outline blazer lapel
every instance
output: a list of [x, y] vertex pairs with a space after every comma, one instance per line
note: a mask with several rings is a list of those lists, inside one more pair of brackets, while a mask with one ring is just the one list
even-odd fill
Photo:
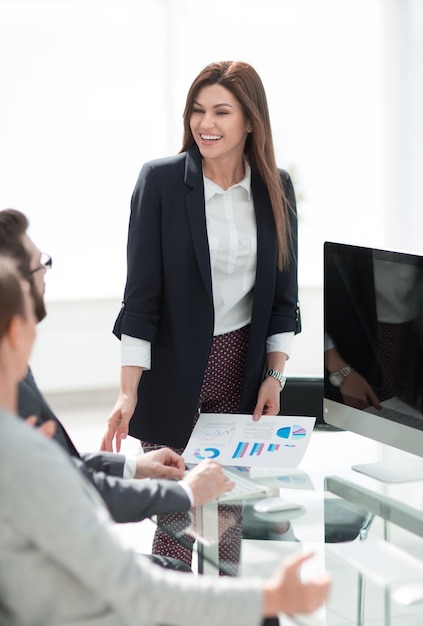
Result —
[[186, 196], [185, 200], [187, 215], [194, 247], [197, 261], [202, 278], [208, 294], [212, 301], [212, 285], [209, 246], [207, 234], [205, 210], [204, 189], [201, 156], [197, 148], [192, 148], [186, 153], [185, 176], [185, 182], [191, 189]]

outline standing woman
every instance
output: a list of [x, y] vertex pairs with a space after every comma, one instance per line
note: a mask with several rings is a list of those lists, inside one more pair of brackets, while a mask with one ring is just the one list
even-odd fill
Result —
[[291, 350], [294, 334], [300, 331], [297, 278], [297, 221], [294, 190], [288, 174], [276, 166], [266, 95], [260, 78], [251, 65], [241, 62], [218, 62], [206, 66], [194, 81], [188, 93], [184, 114], [184, 137], [181, 152], [176, 156], [149, 162], [142, 168], [132, 198], [127, 251], [127, 279], [123, 303], [113, 331], [122, 343], [121, 387], [118, 399], [110, 416], [101, 448], [112, 451], [114, 438], [117, 451], [127, 434], [140, 439], [144, 449], [167, 445], [181, 452], [185, 446], [199, 412], [251, 413], [256, 421], [263, 414], [279, 413], [284, 366]]

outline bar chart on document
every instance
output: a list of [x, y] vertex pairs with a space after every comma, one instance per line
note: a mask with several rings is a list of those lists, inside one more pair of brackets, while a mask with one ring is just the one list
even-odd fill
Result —
[[298, 466], [306, 451], [315, 422], [315, 417], [299, 416], [292, 417], [286, 416], [262, 416], [259, 421], [253, 421], [252, 415], [234, 414], [210, 414], [200, 415], [183, 455], [186, 463], [198, 463], [203, 460], [209, 458], [215, 459], [224, 465], [244, 465], [252, 467], [279, 467], [294, 468]]

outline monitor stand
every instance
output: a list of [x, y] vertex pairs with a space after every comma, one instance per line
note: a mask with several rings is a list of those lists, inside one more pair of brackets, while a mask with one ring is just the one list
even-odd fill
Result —
[[423, 459], [414, 459], [403, 462], [378, 462], [354, 465], [351, 468], [356, 471], [377, 479], [383, 482], [390, 483], [396, 483], [423, 480]]

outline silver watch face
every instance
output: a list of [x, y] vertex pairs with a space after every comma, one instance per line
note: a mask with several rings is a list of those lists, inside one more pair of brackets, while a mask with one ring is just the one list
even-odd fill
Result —
[[344, 376], [339, 372], [335, 372], [329, 375], [329, 380], [332, 385], [336, 387], [340, 387], [344, 379]]

